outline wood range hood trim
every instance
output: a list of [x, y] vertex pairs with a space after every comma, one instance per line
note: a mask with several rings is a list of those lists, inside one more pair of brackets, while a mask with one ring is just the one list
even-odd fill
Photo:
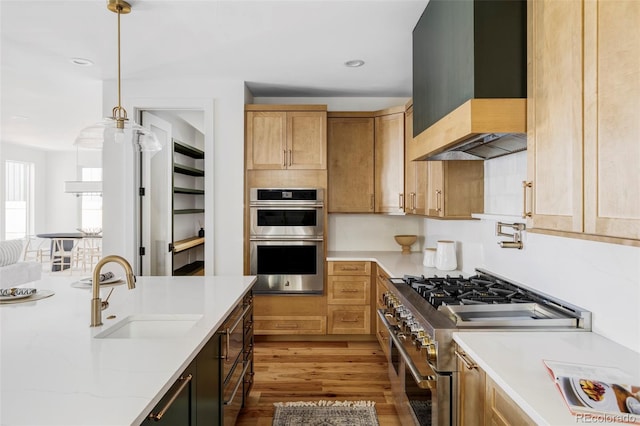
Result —
[[423, 161], [434, 155], [442, 153], [455, 147], [465, 140], [487, 134], [526, 134], [526, 98], [520, 98], [498, 99], [471, 99], [460, 106], [414, 137], [407, 154], [412, 161], [418, 160]]

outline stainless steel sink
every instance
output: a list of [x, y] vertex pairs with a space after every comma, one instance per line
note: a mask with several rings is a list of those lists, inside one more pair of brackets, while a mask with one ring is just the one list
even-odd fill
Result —
[[204, 316], [195, 314], [136, 314], [127, 317], [114, 325], [94, 336], [94, 338], [103, 339], [168, 339], [182, 337]]

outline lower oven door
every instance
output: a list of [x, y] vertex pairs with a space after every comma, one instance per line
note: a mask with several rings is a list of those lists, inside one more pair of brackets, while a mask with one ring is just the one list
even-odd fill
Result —
[[389, 323], [382, 310], [378, 310], [378, 314], [389, 333], [390, 362], [388, 369], [397, 413], [403, 425], [417, 425], [421, 426], [434, 425], [451, 425], [453, 420], [452, 413], [452, 375], [448, 373], [439, 373], [434, 371], [427, 362], [426, 355], [414, 346], [410, 336], [405, 336], [400, 333], [398, 328]]
[[324, 243], [322, 239], [286, 239], [282, 240], [266, 239], [250, 239], [250, 274], [258, 277], [253, 289], [254, 294], [322, 294], [324, 287]]

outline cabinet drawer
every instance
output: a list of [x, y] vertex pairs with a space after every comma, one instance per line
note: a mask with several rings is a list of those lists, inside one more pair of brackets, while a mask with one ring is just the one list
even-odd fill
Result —
[[328, 308], [328, 334], [370, 334], [370, 306], [358, 305], [330, 305]]
[[328, 304], [347, 304], [351, 305], [360, 304], [370, 304], [370, 275], [364, 276], [328, 276], [327, 301]]
[[342, 261], [340, 262], [328, 262], [328, 275], [370, 275], [371, 271], [371, 262], [361, 261]]
[[326, 316], [284, 316], [280, 317], [270, 316], [254, 316], [254, 334], [259, 335], [278, 335], [301, 334], [326, 334]]
[[485, 424], [500, 425], [534, 425], [536, 424], [507, 394], [488, 377], [486, 378], [485, 413]]

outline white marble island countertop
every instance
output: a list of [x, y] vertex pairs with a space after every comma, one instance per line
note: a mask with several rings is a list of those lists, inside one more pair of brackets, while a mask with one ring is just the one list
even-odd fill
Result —
[[[126, 284], [115, 286], [107, 309], [102, 312], [103, 327], [89, 327], [91, 290], [70, 286], [79, 277], [56, 277], [26, 284], [20, 287], [54, 290], [55, 296], [27, 303], [0, 305], [0, 425], [84, 425], [139, 425], [225, 319], [232, 309], [251, 288], [255, 280], [252, 276], [232, 277], [138, 277], [135, 289], [128, 290]], [[106, 330], [132, 314], [186, 314], [202, 316], [192, 328], [178, 337], [151, 339], [96, 339], [95, 335]], [[105, 300], [110, 288], [101, 288], [101, 296]], [[106, 318], [115, 314], [115, 320]]]
[[500, 331], [496, 332], [487, 331], [483, 332], [464, 332], [454, 333], [454, 339], [458, 344], [486, 373], [499, 386], [539, 425], [572, 425], [584, 423], [617, 424], [625, 424], [622, 417], [595, 418], [590, 421], [571, 414], [543, 361], [547, 360], [590, 365], [616, 367], [634, 379], [633, 384], [640, 383], [640, 354], [618, 344], [595, 333], [574, 331], [564, 332], [536, 332], [532, 331], [516, 332]]

